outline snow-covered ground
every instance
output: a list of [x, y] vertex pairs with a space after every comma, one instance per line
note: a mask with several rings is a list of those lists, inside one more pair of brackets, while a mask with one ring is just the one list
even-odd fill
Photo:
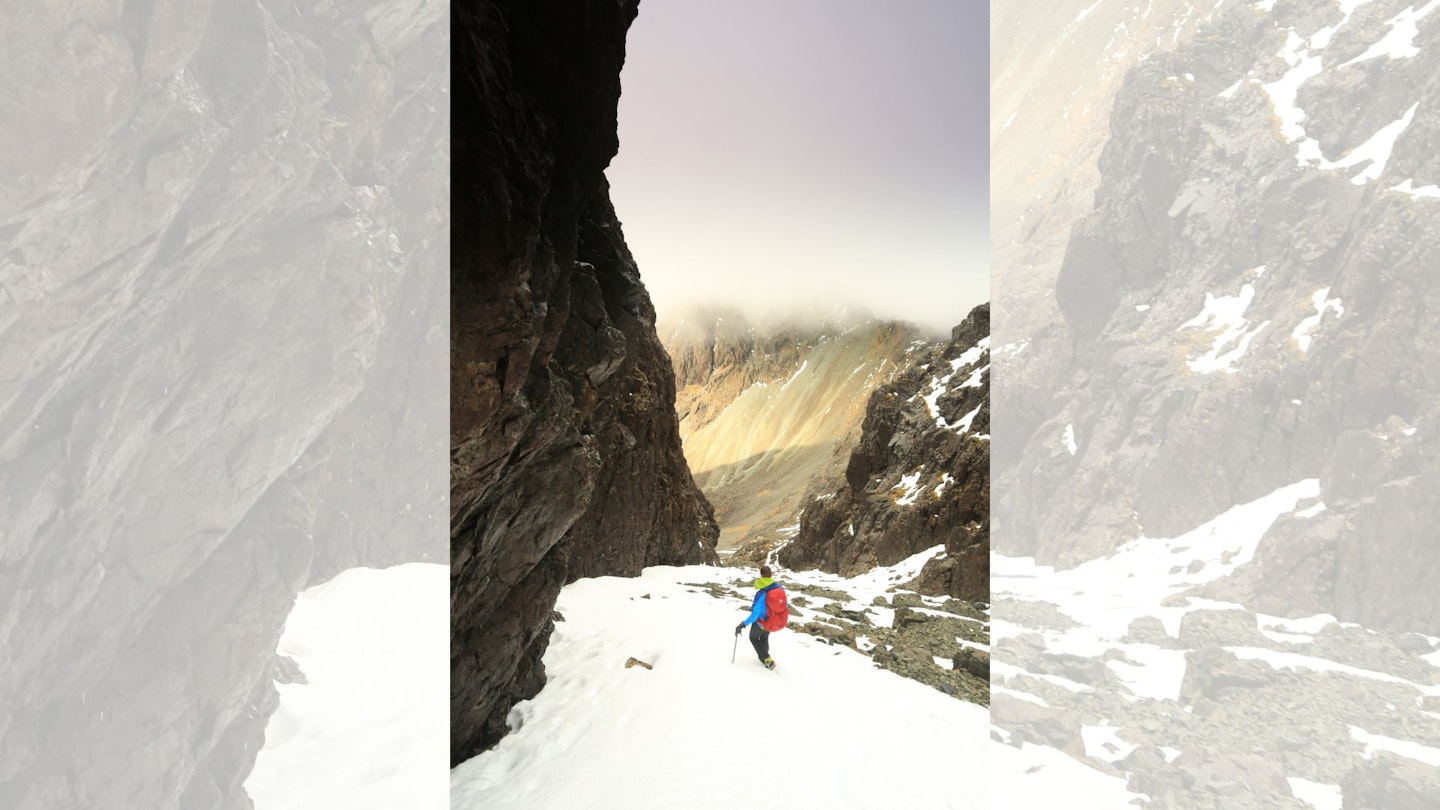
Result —
[[[578, 581], [563, 589], [556, 608], [562, 613], [544, 658], [549, 683], [535, 699], [517, 704], [508, 719], [513, 731], [494, 748], [455, 768], [450, 786], [453, 810], [661, 807], [732, 808], [757, 802], [779, 807], [870, 808], [883, 807], [964, 808], [988, 806], [989, 718], [986, 708], [953, 699], [932, 688], [875, 667], [863, 653], [788, 629], [771, 637], [777, 671], [764, 670], [743, 634], [736, 645], [733, 630], [747, 607], [738, 599], [713, 597], [703, 585], [730, 586], [754, 570], [705, 566], [647, 568], [640, 578], [603, 577]], [[861, 605], [911, 576], [936, 549], [895, 566], [849, 580], [827, 575], [779, 573], [781, 583], [842, 587]], [[625, 664], [632, 657], [652, 665], [654, 670]]]
[[[1351, 764], [1379, 749], [1440, 766], [1439, 730], [1412, 707], [1406, 720], [1397, 719], [1396, 707], [1440, 695], [1440, 681], [1419, 674], [1440, 652], [1405, 662], [1402, 653], [1381, 643], [1377, 634], [1327, 615], [1288, 619], [1251, 611], [1243, 605], [1200, 598], [1191, 590], [1227, 577], [1256, 558], [1269, 527], [1283, 516], [1306, 520], [1324, 511], [1316, 479], [1305, 479], [1233, 508], [1175, 538], [1138, 538], [1109, 555], [1063, 571], [1037, 564], [1033, 558], [992, 556], [993, 634], [997, 658], [991, 665], [997, 702], [994, 719], [1005, 742], [1016, 742], [1016, 728], [1030, 728], [1030, 743], [992, 755], [992, 762], [1009, 762], [991, 789], [1008, 797], [1078, 794], [1088, 790], [1109, 791], [1111, 807], [1141, 799], [1125, 776], [1101, 774], [1081, 763], [1082, 753], [1067, 744], [1071, 765], [1057, 749], [1032, 744], [1036, 726], [1060, 717], [1075, 721], [1084, 760], [1111, 765], [1126, 775], [1140, 767], [1156, 772], [1155, 759], [1140, 766], [1125, 759], [1142, 743], [1163, 748], [1162, 741], [1184, 738], [1187, 750], [1165, 749], [1167, 762], [1188, 751], [1180, 766], [1195, 769], [1229, 753], [1224, 723], [1213, 737], [1183, 721], [1198, 699], [1182, 694], [1193, 644], [1233, 657], [1238, 666], [1262, 663], [1272, 671], [1298, 673], [1310, 688], [1326, 675], [1344, 679], [1344, 706], [1335, 712], [1381, 727], [1407, 730], [1418, 739], [1403, 740], [1352, 724], [1349, 736], [1363, 747], [1316, 738], [1312, 743], [1339, 751], [1327, 764], [1285, 774], [1292, 796], [1316, 808], [1339, 807], [1339, 780]], [[1251, 617], [1252, 628], [1230, 625], [1218, 636], [1186, 643], [1181, 624], [1190, 613]], [[1152, 621], [1152, 636], [1136, 639], [1132, 622]], [[1057, 675], [1066, 662], [1103, 662], [1104, 668], [1073, 667]], [[1027, 651], [1040, 651], [1027, 668], [1014, 659]], [[1252, 738], [1249, 744], [1275, 751], [1274, 740]], [[1283, 688], [1284, 680], [1267, 683], [1261, 678], [1254, 688]], [[1286, 768], [1307, 767], [1304, 757], [1285, 761]], [[1233, 702], [1241, 689], [1213, 699]], [[1307, 722], [1301, 700], [1295, 722]], [[1036, 716], [1030, 705], [1052, 712]]]
[[277, 649], [297, 662], [308, 683], [277, 684], [281, 703], [267, 725], [265, 743], [244, 786], [258, 810], [311, 810], [334, 807], [349, 810], [438, 810], [447, 806], [449, 739], [449, 566], [414, 563], [383, 569], [353, 568], [299, 594]]

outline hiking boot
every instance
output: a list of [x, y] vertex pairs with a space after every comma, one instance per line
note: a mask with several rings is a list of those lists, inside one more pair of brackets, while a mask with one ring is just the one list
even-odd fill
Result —
[[776, 669], [776, 665], [773, 658], [768, 657], [762, 662], [767, 669], [772, 670]]

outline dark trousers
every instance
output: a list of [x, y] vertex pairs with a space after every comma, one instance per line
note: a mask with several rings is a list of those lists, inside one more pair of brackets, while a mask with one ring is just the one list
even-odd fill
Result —
[[749, 638], [759, 658], [763, 663], [769, 656], [769, 640], [770, 632], [761, 627], [758, 622], [751, 624], [749, 634]]

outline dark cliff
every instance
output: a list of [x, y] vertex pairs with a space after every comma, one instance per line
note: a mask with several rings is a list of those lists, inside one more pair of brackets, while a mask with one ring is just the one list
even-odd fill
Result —
[[0, 806], [21, 810], [68, 807], [247, 808], [243, 787], [276, 702], [276, 644], [298, 591], [351, 566], [446, 560], [443, 477], [435, 474], [445, 446], [445, 412], [433, 396], [444, 384], [444, 328], [448, 112], [443, 57], [445, 22], [434, 8], [367, 2], [304, 8], [290, 3], [94, 4], [60, 2], [37, 9], [6, 8], [6, 69], [0, 73], [7, 144], [0, 159], [0, 545]]
[[[1301, 480], [1318, 479], [1323, 512], [1277, 520], [1252, 563], [1213, 592], [1263, 611], [1320, 613], [1383, 628], [1440, 631], [1433, 575], [1440, 565], [1433, 528], [1440, 519], [1440, 431], [1435, 420], [1440, 249], [1440, 200], [1422, 191], [1440, 181], [1440, 28], [1422, 28], [1411, 57], [1361, 59], [1408, 4], [1378, 1], [1345, 14], [1328, 3], [1299, 2], [1279, 5], [1273, 17], [1241, 5], [1227, 8], [1189, 44], [1143, 61], [1129, 74], [1117, 96], [1093, 212], [1074, 228], [1054, 292], [1064, 322], [1039, 332], [996, 398], [1006, 456], [996, 460], [1006, 504], [996, 512], [1005, 551], [1066, 565], [1104, 554], [1143, 530], [1148, 537], [1173, 537], [1231, 508]], [[1066, 426], [1079, 450], [1065, 448]]]
[[709, 505], [695, 487], [680, 451], [673, 371], [654, 331], [654, 313], [611, 207], [603, 171], [617, 149], [616, 116], [626, 32], [638, 9], [634, 1], [516, 2], [457, 5], [452, 12], [455, 135], [451, 301], [452, 761], [459, 762], [499, 741], [512, 703], [535, 695], [544, 683], [542, 657], [553, 625], [549, 616], [561, 585], [579, 576], [638, 573], [645, 564], [712, 562], [717, 531]]
[[989, 304], [976, 307], [953, 332], [951, 340], [915, 357], [891, 382], [876, 389], [870, 397], [859, 442], [848, 461], [845, 486], [808, 504], [801, 516], [799, 535], [779, 553], [780, 562], [792, 568], [819, 568], [849, 576], [877, 566], [890, 565], [935, 545], [945, 545], [944, 555], [930, 563], [914, 585], [923, 592], [950, 595], [971, 601], [989, 599]]

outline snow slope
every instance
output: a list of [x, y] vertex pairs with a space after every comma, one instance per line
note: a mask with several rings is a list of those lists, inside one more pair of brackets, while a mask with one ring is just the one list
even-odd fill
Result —
[[244, 786], [258, 810], [308, 810], [338, 806], [351, 810], [436, 809], [446, 807], [449, 740], [449, 565], [414, 563], [383, 569], [353, 568], [299, 594], [277, 649], [294, 660], [305, 674], [307, 683], [277, 684], [281, 703], [266, 727], [266, 741]]
[[[1256, 559], [1269, 528], [1285, 515], [1308, 520], [1324, 512], [1317, 479], [1305, 479], [1233, 508], [1175, 538], [1137, 538], [1112, 554], [1060, 571], [1027, 558], [993, 555], [993, 692], [1022, 702], [997, 705], [994, 720], [1005, 743], [994, 754], [997, 796], [1039, 797], [1094, 790], [1112, 796], [1117, 807], [1141, 797], [1134, 787], [1155, 781], [1180, 754], [1179, 769], [1209, 767], [1239, 748], [1237, 740], [1265, 753], [1288, 782], [1291, 794], [1315, 807], [1338, 807], [1341, 778], [1376, 750], [1387, 750], [1426, 764], [1440, 764], [1440, 727], [1417, 709], [1440, 695], [1440, 676], [1414, 659], [1434, 664], [1440, 653], [1404, 654], [1376, 632], [1323, 615], [1289, 619], [1253, 612], [1244, 605], [1200, 597], [1201, 586], [1225, 580]], [[1349, 737], [1361, 745], [1341, 745], [1317, 733], [1296, 756], [1281, 756], [1284, 730], [1313, 723], [1303, 699], [1323, 688], [1337, 688], [1345, 698], [1329, 708], [1350, 720]], [[1031, 744], [1038, 720], [1025, 704], [1037, 705], [1077, 721], [1084, 748], [1069, 764], [1057, 748]], [[1283, 713], [1249, 726], [1239, 719], [1191, 728], [1185, 715], [1222, 705], [1235, 716], [1247, 712], [1244, 693], [1263, 690]], [[1271, 680], [1258, 667], [1221, 694], [1207, 691], [1204, 652], [1294, 675]], [[1055, 663], [1068, 661], [1104, 661], [1104, 669], [1055, 674]], [[1206, 613], [1233, 616], [1231, 626], [1197, 624], [1186, 633], [1185, 620]], [[1157, 746], [1168, 754], [1166, 763], [1128, 757], [1140, 745]], [[1437, 640], [1411, 635], [1410, 650], [1433, 649]], [[1112, 765], [1116, 773], [1101, 774], [1080, 764], [1081, 760]], [[1135, 637], [1141, 619], [1154, 623], [1150, 637]], [[1258, 780], [1244, 789], [1261, 795], [1268, 791]], [[1049, 618], [1029, 605], [1055, 606]], [[1039, 723], [1054, 722], [1055, 715], [1039, 715]], [[1381, 727], [1410, 739], [1375, 732]]]
[[[748, 606], [733, 598], [718, 599], [702, 589], [705, 584], [730, 585], [748, 572], [730, 567], [650, 567], [638, 578], [605, 577], [578, 581], [563, 589], [556, 608], [563, 614], [544, 658], [550, 682], [535, 699], [517, 704], [509, 719], [513, 731], [497, 747], [455, 768], [451, 782], [453, 810], [646, 807], [731, 808], [752, 803], [762, 795], [771, 806], [843, 808], [905, 807], [948, 808], [988, 806], [988, 711], [873, 666], [862, 653], [787, 629], [772, 636], [771, 649], [779, 669], [764, 670], [743, 634], [731, 662], [734, 627]], [[882, 589], [894, 573], [881, 568], [865, 577], [845, 581], [854, 593]], [[630, 656], [654, 665], [654, 670], [624, 666]], [[781, 572], [781, 583], [793, 583], [807, 575]]]

